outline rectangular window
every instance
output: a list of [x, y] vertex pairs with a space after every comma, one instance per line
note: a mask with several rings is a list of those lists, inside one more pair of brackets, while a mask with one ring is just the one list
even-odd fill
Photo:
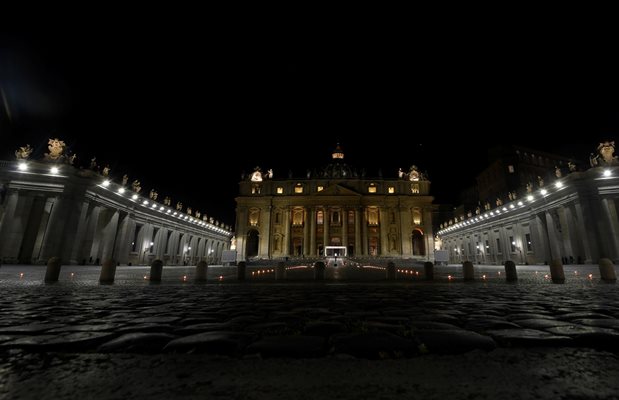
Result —
[[411, 186], [411, 190], [413, 194], [418, 194], [420, 193], [419, 184], [412, 184]]
[[391, 186], [389, 187], [388, 188], [388, 193], [390, 194], [394, 194], [395, 192], [395, 188]]
[[283, 187], [277, 187], [277, 194], [283, 194]]
[[513, 165], [509, 165], [508, 168], [508, 172], [511, 173], [515, 173], [515, 170]]
[[349, 211], [348, 214], [348, 224], [350, 225], [354, 225], [355, 223], [355, 212], [353, 211]]
[[485, 242], [486, 252], [489, 256], [491, 253], [491, 251], [490, 247], [489, 242], [487, 239]]
[[467, 248], [468, 250], [467, 255], [471, 255], [472, 253], [470, 240], [467, 244]]
[[502, 252], [502, 250], [500, 240], [498, 237], [496, 240], [497, 252], [497, 254], [501, 254]]
[[295, 186], [295, 190], [294, 188], [295, 193], [303, 193], [303, 187], [299, 185]]
[[317, 186], [317, 191], [320, 192], [324, 190], [324, 187], [322, 186]]
[[531, 252], [532, 250], [532, 246], [531, 237], [529, 233], [528, 232], [525, 236], [526, 240], [527, 251]]
[[511, 236], [510, 235], [509, 240], [511, 248], [511, 252], [514, 253], [516, 252], [516, 244], [513, 237]]
[[476, 245], [477, 255], [481, 255], [481, 249], [480, 242], [476, 242]]
[[331, 214], [331, 225], [340, 225], [341, 223], [340, 219], [340, 215], [339, 211], [333, 211]]
[[368, 188], [368, 192], [371, 193], [376, 193], [376, 188], [375, 186], [371, 186], [369, 187]]
[[318, 225], [322, 225], [324, 220], [323, 217], [323, 211], [317, 211], [316, 215], [317, 217], [317, 223]]

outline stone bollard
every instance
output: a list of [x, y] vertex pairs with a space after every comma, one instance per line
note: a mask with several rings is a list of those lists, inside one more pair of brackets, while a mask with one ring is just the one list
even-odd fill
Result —
[[243, 281], [245, 280], [246, 270], [246, 263], [242, 261], [238, 263], [237, 268], [237, 280], [239, 281]]
[[161, 282], [163, 266], [163, 262], [162, 261], [157, 259], [153, 261], [151, 265], [150, 276], [150, 282], [155, 282], [157, 283]]
[[466, 260], [463, 264], [463, 271], [464, 281], [473, 281], [474, 279], [474, 268], [472, 262]]
[[424, 263], [424, 272], [425, 280], [433, 280], [434, 276], [434, 269], [433, 271], [434, 266], [433, 263], [428, 261]]
[[606, 282], [616, 282], [617, 279], [616, 276], [615, 268], [612, 261], [607, 258], [601, 258], [599, 261], [599, 267], [601, 279]]
[[565, 282], [565, 278], [563, 266], [560, 259], [555, 259], [555, 260], [551, 260], [550, 267], [551, 278], [554, 284], [555, 283], [563, 283]]
[[325, 267], [326, 269], [324, 262], [318, 261], [320, 262], [316, 262], [314, 266], [315, 278], [316, 281], [320, 281], [324, 280], [325, 276]]
[[100, 284], [111, 284], [114, 282], [116, 269], [117, 265], [115, 260], [111, 259], [108, 259], [103, 262], [100, 274], [100, 278], [99, 280]]
[[200, 283], [206, 282], [207, 281], [207, 277], [208, 265], [206, 261], [202, 260], [197, 263], [196, 267], [195, 278], [195, 282]]
[[396, 280], [396, 270], [395, 265], [393, 262], [389, 262], [386, 268], [386, 279], [389, 280]]
[[57, 282], [58, 280], [61, 267], [61, 259], [58, 257], [52, 257], [48, 260], [47, 265], [46, 272], [44, 280], [46, 282]]
[[505, 267], [506, 281], [509, 282], [514, 282], [518, 280], [516, 266], [514, 262], [510, 260], [509, 260], [505, 262]]
[[284, 262], [279, 262], [276, 269], [276, 274], [275, 276], [276, 280], [285, 280], [286, 278], [286, 267]]

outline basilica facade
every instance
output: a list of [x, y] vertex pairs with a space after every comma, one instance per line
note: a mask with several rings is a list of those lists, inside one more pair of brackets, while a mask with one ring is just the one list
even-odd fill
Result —
[[236, 199], [236, 248], [239, 260], [334, 256], [363, 257], [392, 257], [424, 260], [429, 259], [434, 245], [432, 229], [433, 198], [429, 195], [431, 182], [413, 165], [407, 172], [401, 170], [391, 178], [372, 178], [345, 163], [343, 150], [338, 145], [331, 156], [331, 162], [322, 168], [310, 171], [302, 178], [277, 178], [271, 169], [264, 172], [258, 167], [239, 183], [239, 195]]

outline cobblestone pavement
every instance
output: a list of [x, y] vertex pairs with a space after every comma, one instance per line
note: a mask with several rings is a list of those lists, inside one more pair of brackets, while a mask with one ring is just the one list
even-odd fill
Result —
[[[151, 369], [156, 377], [162, 367], [176, 384], [183, 381], [189, 391], [196, 389], [168, 369], [182, 360], [200, 370], [200, 364], [235, 377], [227, 367], [246, 370], [249, 364], [287, 376], [288, 363], [300, 370], [302, 364], [290, 359], [313, 363], [339, 377], [338, 363], [372, 369], [381, 364], [394, 374], [402, 368], [422, 374], [425, 367], [443, 377], [445, 359], [465, 370], [469, 363], [479, 369], [466, 373], [482, 380], [498, 373], [478, 364], [483, 360], [490, 366], [511, 362], [522, 374], [539, 363], [538, 384], [548, 378], [550, 387], [569, 379], [584, 379], [593, 387], [574, 398], [611, 398], [619, 387], [604, 378], [609, 374], [618, 377], [619, 327], [619, 288], [614, 284], [599, 283], [588, 266], [565, 272], [569, 280], [560, 286], [549, 282], [542, 267], [531, 267], [518, 284], [508, 284], [498, 277], [499, 268], [486, 267], [487, 279], [469, 283], [440, 279], [435, 282], [414, 281], [413, 274], [396, 282], [347, 282], [332, 280], [321, 282], [275, 282], [262, 277], [240, 283], [231, 278], [234, 268], [210, 268], [208, 284], [191, 284], [191, 269], [181, 267], [164, 272], [164, 284], [148, 284], [146, 267], [120, 268], [116, 285], [98, 285], [98, 267], [64, 267], [59, 284], [41, 284], [45, 267], [1, 266], [0, 279], [0, 396], [28, 396], [21, 385], [53, 381], [53, 370], [67, 382], [69, 371], [91, 374], [97, 371], [105, 376], [111, 367], [147, 381], [151, 378], [141, 368]], [[125, 387], [112, 394], [98, 393], [100, 398], [131, 398]], [[246, 392], [235, 390], [235, 397], [252, 398]], [[58, 398], [71, 398], [71, 392], [58, 392]], [[575, 370], [556, 364], [575, 362]], [[217, 385], [210, 385], [203, 393], [211, 393]], [[379, 386], [395, 379], [384, 377]], [[201, 375], [205, 379], [216, 379], [215, 375]], [[417, 384], [437, 383], [431, 379]], [[503, 382], [504, 368], [497, 382]], [[358, 389], [364, 383], [355, 381]]]

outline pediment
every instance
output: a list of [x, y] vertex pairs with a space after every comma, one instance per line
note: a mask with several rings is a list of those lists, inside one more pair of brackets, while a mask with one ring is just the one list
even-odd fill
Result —
[[323, 190], [315, 194], [321, 196], [361, 196], [361, 194], [357, 192], [339, 185], [340, 184], [334, 184], [327, 187]]

